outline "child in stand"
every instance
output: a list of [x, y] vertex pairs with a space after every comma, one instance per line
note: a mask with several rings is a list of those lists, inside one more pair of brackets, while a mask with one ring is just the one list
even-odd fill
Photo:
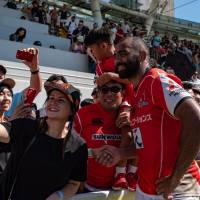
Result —
[[[115, 61], [115, 53], [114, 55], [115, 49], [114, 44], [112, 40], [112, 33], [109, 29], [101, 28], [90, 31], [88, 35], [85, 39], [85, 45], [91, 49], [93, 54], [97, 60], [96, 73], [97, 80], [101, 86], [101, 81], [103, 85], [106, 81], [106, 77], [105, 72], [116, 72]], [[131, 191], [135, 191], [137, 182], [136, 173], [137, 169], [136, 160], [129, 160], [128, 163], [126, 159], [117, 164], [117, 166], [112, 188], [116, 190], [127, 189]], [[130, 99], [133, 94], [133, 86], [129, 83], [126, 87], [125, 93], [125, 97], [121, 105], [121, 110], [120, 108], [119, 116], [130, 115], [130, 111], [135, 103]], [[122, 138], [120, 147], [128, 146], [132, 144], [132, 133], [130, 124], [128, 125], [122, 125], [121, 130]], [[115, 123], [119, 124], [120, 118], [119, 117]], [[102, 80], [97, 78], [104, 74]]]

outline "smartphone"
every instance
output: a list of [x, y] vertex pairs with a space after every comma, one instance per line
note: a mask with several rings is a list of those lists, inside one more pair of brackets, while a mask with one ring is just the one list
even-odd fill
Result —
[[34, 56], [35, 55], [31, 53], [26, 51], [21, 50], [17, 50], [16, 57], [18, 59], [25, 60], [29, 62], [32, 62]]
[[25, 99], [24, 102], [25, 103], [31, 104], [29, 105], [31, 106], [33, 102], [35, 97], [36, 97], [36, 90], [32, 88], [29, 88], [26, 93]]

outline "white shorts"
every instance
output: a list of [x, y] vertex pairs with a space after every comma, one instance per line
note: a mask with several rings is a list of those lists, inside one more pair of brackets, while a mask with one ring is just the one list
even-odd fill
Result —
[[[161, 195], [150, 195], [143, 193], [139, 187], [137, 186], [135, 198], [135, 200], [164, 200], [163, 196]], [[173, 200], [200, 200], [200, 197], [194, 196], [182, 196], [177, 197], [173, 197]]]

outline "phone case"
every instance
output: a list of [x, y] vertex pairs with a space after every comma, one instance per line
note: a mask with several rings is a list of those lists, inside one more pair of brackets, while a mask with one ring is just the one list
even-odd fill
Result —
[[26, 97], [24, 103], [27, 103], [31, 105], [32, 104], [34, 99], [36, 95], [36, 90], [32, 88], [29, 88], [26, 94]]
[[23, 60], [25, 60], [29, 62], [32, 62], [34, 55], [32, 53], [23, 51], [22, 50], [17, 50], [16, 57], [17, 58]]

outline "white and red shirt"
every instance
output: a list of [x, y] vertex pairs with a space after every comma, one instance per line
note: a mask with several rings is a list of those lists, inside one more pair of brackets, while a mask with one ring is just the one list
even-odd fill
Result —
[[[156, 181], [162, 177], [171, 175], [174, 169], [180, 148], [181, 126], [180, 120], [177, 119], [174, 114], [177, 107], [185, 98], [191, 98], [190, 94], [183, 89], [181, 85], [181, 81], [176, 77], [161, 70], [152, 67], [142, 78], [134, 92], [134, 101], [133, 110], [134, 110], [131, 121], [137, 151], [139, 159], [138, 166], [138, 177], [139, 175], [138, 185], [142, 192], [151, 195], [156, 195]], [[195, 162], [193, 162], [178, 187], [175, 192], [183, 194], [196, 194], [199, 190], [200, 176], [199, 169]]]
[[[98, 103], [97, 103], [81, 108], [76, 115], [74, 122], [74, 127], [77, 132], [84, 138], [87, 144], [88, 148], [98, 148], [106, 144], [119, 147], [121, 139], [121, 135], [120, 130], [116, 127], [115, 123], [117, 115], [107, 111]], [[97, 189], [110, 189], [112, 185], [115, 172], [115, 167], [106, 167], [96, 162], [94, 158], [90, 157], [88, 159], [88, 164], [87, 185], [91, 186]]]

